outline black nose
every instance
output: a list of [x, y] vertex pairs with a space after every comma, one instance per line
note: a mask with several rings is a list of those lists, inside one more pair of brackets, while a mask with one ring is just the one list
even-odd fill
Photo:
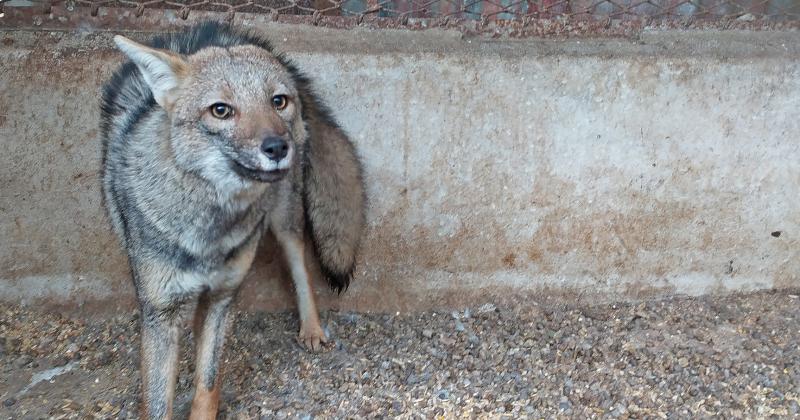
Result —
[[262, 142], [261, 149], [266, 156], [271, 160], [277, 162], [287, 156], [289, 149], [289, 147], [286, 141], [278, 137], [268, 137]]

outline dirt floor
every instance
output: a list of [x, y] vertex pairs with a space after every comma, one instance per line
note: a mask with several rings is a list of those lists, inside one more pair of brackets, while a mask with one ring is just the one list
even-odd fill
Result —
[[[399, 315], [328, 312], [324, 317], [333, 345], [323, 354], [310, 354], [293, 341], [298, 324], [295, 314], [239, 313], [225, 354], [226, 370], [221, 418], [350, 418], [399, 416], [409, 418], [623, 417], [701, 417], [717, 415], [728, 418], [800, 417], [800, 299], [795, 291], [718, 297], [670, 299], [643, 303], [566, 307], [497, 308], [491, 305], [457, 311]], [[0, 418], [129, 418], [137, 415], [138, 359], [137, 317], [133, 314], [106, 321], [90, 321], [33, 312], [14, 306], [0, 307]], [[178, 417], [184, 416], [190, 397], [190, 356], [187, 348], [181, 370], [177, 402]]]

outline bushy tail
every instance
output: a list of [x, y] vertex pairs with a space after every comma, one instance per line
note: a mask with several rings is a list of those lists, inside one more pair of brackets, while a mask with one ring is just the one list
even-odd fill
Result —
[[304, 204], [307, 228], [311, 235], [322, 270], [332, 288], [340, 293], [348, 287], [353, 273], [356, 258], [365, 224], [366, 197], [361, 164], [355, 147], [343, 131], [333, 120], [328, 111], [308, 93], [304, 92], [307, 97], [301, 99], [310, 136], [304, 170]]

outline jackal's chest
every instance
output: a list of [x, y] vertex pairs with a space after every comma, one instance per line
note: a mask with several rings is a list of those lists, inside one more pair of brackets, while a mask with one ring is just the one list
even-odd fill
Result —
[[228, 214], [223, 217], [212, 214], [199, 215], [183, 224], [185, 228], [180, 231], [177, 239], [178, 245], [188, 257], [182, 268], [189, 269], [193, 266], [197, 271], [206, 272], [225, 265], [235, 258], [242, 248], [258, 241], [264, 229], [264, 212], [254, 208], [238, 214]]

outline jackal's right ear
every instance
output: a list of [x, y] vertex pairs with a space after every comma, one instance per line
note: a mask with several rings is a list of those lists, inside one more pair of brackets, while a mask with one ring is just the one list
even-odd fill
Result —
[[183, 58], [173, 52], [156, 49], [142, 45], [122, 36], [118, 35], [113, 38], [120, 50], [124, 53], [136, 64], [153, 93], [155, 101], [165, 109], [170, 109], [174, 99], [174, 91], [188, 71], [189, 66]]

